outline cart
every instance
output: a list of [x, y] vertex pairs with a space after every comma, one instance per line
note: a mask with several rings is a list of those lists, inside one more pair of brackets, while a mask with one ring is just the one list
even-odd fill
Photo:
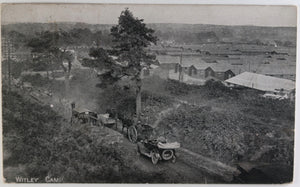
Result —
[[128, 138], [131, 142], [135, 143], [141, 140], [148, 139], [149, 139], [153, 131], [153, 128], [151, 126], [138, 123], [137, 125], [132, 125], [128, 127], [127, 132]]
[[75, 103], [71, 103], [72, 109], [71, 124], [74, 124], [79, 122], [82, 123], [88, 123], [92, 125], [96, 125], [98, 120], [98, 116], [97, 113], [94, 112], [84, 108], [79, 107], [75, 107]]
[[107, 113], [108, 114], [98, 114], [98, 119], [101, 125], [112, 127], [111, 126], [117, 125], [117, 124], [116, 120], [109, 116], [111, 115]]

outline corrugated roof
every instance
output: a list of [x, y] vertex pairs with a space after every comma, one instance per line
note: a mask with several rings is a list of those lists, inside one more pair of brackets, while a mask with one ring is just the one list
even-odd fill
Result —
[[188, 67], [193, 66], [198, 70], [204, 70], [210, 67], [211, 68], [216, 72], [225, 72], [229, 70], [232, 70], [232, 68], [230, 64], [216, 63], [211, 63], [201, 62], [203, 63], [188, 64], [190, 65], [185, 64], [181, 67]]
[[91, 112], [91, 110], [85, 108], [78, 106], [80, 107], [75, 107], [73, 110], [77, 111], [78, 113]]
[[[209, 63], [207, 63], [201, 58], [197, 56], [184, 56], [182, 59], [182, 63], [183, 67], [191, 67], [189, 66], [194, 65], [197, 69], [199, 68], [200, 69], [206, 69], [207, 67], [206, 63], [207, 64], [209, 65]], [[195, 66], [198, 66], [198, 68], [197, 67]]]
[[295, 89], [295, 82], [290, 80], [279, 78], [268, 76], [263, 75], [249, 72], [245, 72], [236, 76], [226, 80], [225, 82], [238, 85], [247, 87], [252, 88], [263, 91], [277, 91], [282, 89], [290, 91], [294, 89]]
[[203, 70], [209, 67], [213, 69], [216, 72], [225, 72], [232, 69], [232, 68], [231, 64], [229, 64], [225, 62], [223, 63], [224, 62], [219, 63], [221, 62], [215, 63], [209, 63], [203, 62], [205, 63], [193, 64], [197, 69], [203, 69]]
[[199, 70], [203, 70], [209, 67], [212, 67], [212, 64], [204, 62], [205, 63], [201, 63], [191, 64], [192, 65], [197, 69]]

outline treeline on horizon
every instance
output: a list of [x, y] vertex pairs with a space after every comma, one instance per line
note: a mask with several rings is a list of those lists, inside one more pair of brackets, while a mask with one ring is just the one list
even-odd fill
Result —
[[[209, 42], [224, 42], [224, 41], [233, 43], [238, 42], [261, 45], [267, 45], [275, 42], [278, 46], [295, 47], [296, 45], [296, 35], [297, 27], [268, 27], [246, 26], [229, 26], [213, 25], [191, 24], [172, 24], [164, 23], [166, 24], [159, 23], [161, 24], [149, 24], [147, 25], [155, 30], [155, 35], [159, 38], [159, 42], [168, 41], [174, 42], [178, 44], [200, 44]], [[113, 25], [103, 24], [69, 23], [18, 23], [12, 24], [2, 25], [2, 37], [10, 39], [14, 43], [17, 49], [23, 46], [25, 47], [27, 42], [41, 32], [46, 31], [54, 31], [61, 30], [69, 32], [78, 36], [74, 42], [74, 45], [80, 46], [81, 45], [91, 46], [92, 45], [111, 46], [112, 42], [112, 38], [110, 35], [110, 29]]]

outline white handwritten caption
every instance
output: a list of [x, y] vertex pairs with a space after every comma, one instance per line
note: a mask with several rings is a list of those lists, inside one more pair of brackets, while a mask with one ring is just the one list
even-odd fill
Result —
[[15, 178], [17, 183], [37, 183], [41, 182], [52, 183], [62, 183], [63, 181], [63, 177], [54, 177], [46, 176], [44, 179], [44, 181], [41, 181], [40, 178], [36, 178], [32, 177], [31, 178], [19, 176], [18, 176], [16, 177]]

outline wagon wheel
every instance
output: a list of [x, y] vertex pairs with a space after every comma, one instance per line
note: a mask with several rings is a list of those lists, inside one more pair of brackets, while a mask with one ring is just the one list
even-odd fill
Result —
[[163, 150], [161, 154], [162, 158], [165, 160], [169, 160], [175, 156], [173, 150], [165, 149], [167, 150]]
[[128, 129], [128, 138], [131, 142], [136, 143], [137, 141], [137, 130], [135, 126], [130, 126]]
[[159, 153], [156, 151], [151, 151], [150, 155], [151, 153], [151, 160], [154, 165], [156, 165], [158, 163], [159, 157]]

